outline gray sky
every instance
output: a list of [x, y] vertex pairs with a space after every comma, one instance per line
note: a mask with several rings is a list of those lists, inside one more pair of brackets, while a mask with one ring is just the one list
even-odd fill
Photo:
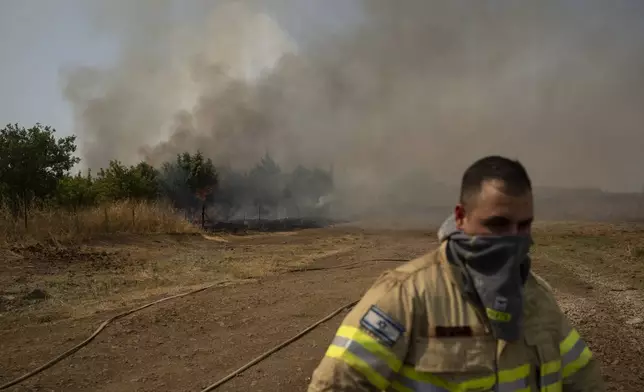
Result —
[[0, 124], [19, 122], [24, 125], [28, 125], [39, 122], [53, 126], [63, 133], [71, 133], [73, 122], [70, 108], [63, 98], [59, 75], [60, 67], [82, 64], [99, 66], [109, 64], [117, 52], [115, 42], [107, 37], [101, 37], [89, 26], [89, 19], [82, 14], [82, 8], [78, 6], [79, 0], [54, 0], [50, 1], [30, 0], [0, 0], [0, 50], [2, 57], [0, 64]]

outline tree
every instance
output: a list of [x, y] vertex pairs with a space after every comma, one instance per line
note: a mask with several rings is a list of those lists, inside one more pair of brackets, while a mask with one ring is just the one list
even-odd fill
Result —
[[284, 191], [284, 177], [281, 169], [273, 159], [267, 154], [261, 160], [249, 173], [248, 178], [253, 200], [260, 213], [267, 208], [274, 208], [278, 207], [280, 201], [283, 197]]
[[180, 168], [187, 174], [186, 179], [186, 184], [191, 192], [204, 201], [212, 196], [218, 184], [218, 174], [211, 159], [205, 159], [202, 153], [198, 151], [197, 153], [193, 155], [186, 153], [179, 155], [177, 161]]
[[175, 206], [186, 209], [191, 209], [197, 205], [201, 205], [202, 217], [205, 213], [205, 208], [206, 204], [212, 202], [214, 197], [214, 193], [219, 183], [219, 175], [211, 159], [206, 159], [200, 151], [194, 154], [186, 153], [177, 155], [176, 162], [166, 162], [162, 167], [160, 175], [160, 182], [163, 194], [172, 201]]
[[89, 206], [95, 203], [97, 196], [90, 170], [87, 174], [85, 177], [80, 171], [76, 176], [66, 176], [60, 179], [55, 197], [56, 202], [61, 206], [68, 208], [76, 212], [78, 208]]
[[142, 162], [130, 168], [130, 174], [132, 178], [132, 188], [130, 192], [132, 198], [143, 200], [155, 200], [159, 194], [159, 171], [152, 166], [145, 162]]
[[101, 169], [98, 174], [95, 185], [101, 200], [152, 200], [156, 198], [158, 193], [158, 178], [159, 174], [156, 169], [144, 162], [128, 167], [117, 161], [111, 161], [107, 169]]
[[37, 124], [28, 129], [15, 124], [8, 124], [5, 128], [0, 130], [0, 188], [4, 194], [2, 198], [9, 202], [16, 214], [22, 205], [25, 227], [28, 220], [28, 210], [33, 199], [44, 199], [54, 195], [58, 187], [58, 183], [80, 159], [72, 155], [76, 152], [75, 136], [69, 136], [57, 139], [54, 137], [55, 131], [52, 127]]

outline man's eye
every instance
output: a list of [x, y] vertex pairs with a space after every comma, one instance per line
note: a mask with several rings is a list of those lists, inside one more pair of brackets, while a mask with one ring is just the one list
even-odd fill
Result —
[[488, 221], [490, 222], [486, 222], [485, 226], [491, 229], [501, 229], [505, 228], [509, 226], [509, 222], [503, 221]]
[[497, 234], [501, 234], [506, 232], [509, 230], [509, 226], [506, 224], [500, 224], [496, 223], [498, 224], [494, 224], [488, 225], [486, 226], [488, 230], [492, 233]]

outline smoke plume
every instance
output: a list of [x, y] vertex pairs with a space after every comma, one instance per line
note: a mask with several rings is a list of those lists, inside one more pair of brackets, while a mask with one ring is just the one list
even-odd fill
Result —
[[[334, 1], [261, 1], [179, 2], [150, 0], [133, 2], [115, 1], [92, 11], [103, 16], [99, 27], [120, 37], [121, 55], [109, 69], [80, 68], [67, 71], [65, 93], [75, 110], [78, 134], [87, 166], [104, 166], [111, 158], [129, 162], [145, 159], [158, 164], [180, 152], [200, 150], [217, 163], [243, 168], [251, 166], [267, 153], [286, 168], [301, 164], [332, 169], [339, 191], [362, 208], [381, 206], [392, 200], [405, 204], [450, 201], [454, 193], [443, 185], [457, 184], [463, 169], [475, 159], [492, 152], [518, 158], [527, 166], [536, 185], [601, 188], [611, 190], [640, 190], [644, 180], [640, 169], [644, 163], [644, 73], [644, 4], [639, 1], [510, 1], [366, 0], [349, 2], [357, 15], [335, 31], [308, 32], [314, 39], [302, 40], [289, 26], [320, 28], [316, 20], [338, 20], [345, 11]], [[302, 13], [295, 5], [315, 2], [318, 13]]]

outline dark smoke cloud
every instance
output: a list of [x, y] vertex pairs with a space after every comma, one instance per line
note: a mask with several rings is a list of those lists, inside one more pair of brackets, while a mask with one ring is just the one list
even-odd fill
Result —
[[[489, 1], [367, 0], [353, 2], [361, 12], [354, 25], [296, 48], [296, 42], [274, 22], [298, 17], [283, 1], [263, 2], [220, 2], [212, 9], [199, 2], [202, 18], [169, 19], [170, 2], [137, 2], [136, 10], [146, 18], [114, 19], [123, 39], [122, 58], [109, 70], [79, 69], [68, 72], [65, 93], [76, 109], [78, 130], [87, 165], [105, 165], [109, 159], [163, 161], [179, 152], [201, 150], [216, 161], [236, 167], [250, 167], [268, 152], [285, 168], [299, 164], [332, 167], [339, 187], [356, 205], [383, 206], [392, 198], [411, 205], [433, 199], [440, 205], [454, 195], [441, 184], [456, 184], [465, 166], [484, 154], [498, 153], [521, 159], [539, 186], [594, 187], [616, 190], [640, 190], [644, 180], [641, 169], [644, 164], [644, 8], [642, 1]], [[267, 44], [290, 51], [260, 78], [245, 82], [243, 64]], [[111, 5], [112, 15], [130, 14], [130, 2]], [[335, 18], [333, 2], [315, 17]]]

